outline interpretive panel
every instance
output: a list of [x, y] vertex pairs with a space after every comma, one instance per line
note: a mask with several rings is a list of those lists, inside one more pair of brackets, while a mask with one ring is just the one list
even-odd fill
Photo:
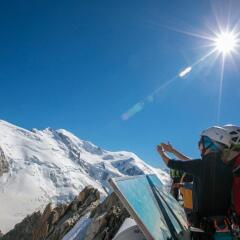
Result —
[[187, 224], [183, 208], [179, 204], [166, 190], [164, 186], [156, 175], [142, 175], [140, 176], [116, 178], [110, 180], [110, 184], [131, 215], [135, 220], [147, 239], [163, 240], [176, 239], [184, 239], [175, 236], [183, 236], [187, 229]]

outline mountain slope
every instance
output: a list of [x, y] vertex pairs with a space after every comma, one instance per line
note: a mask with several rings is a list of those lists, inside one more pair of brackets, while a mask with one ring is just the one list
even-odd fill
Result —
[[109, 186], [107, 181], [109, 177], [132, 175], [155, 172], [164, 181], [168, 181], [168, 175], [159, 169], [155, 169], [146, 164], [133, 153], [124, 151], [112, 152], [104, 150], [87, 141], [81, 140], [68, 131], [62, 129], [56, 130], [49, 128], [41, 131], [36, 129], [29, 131], [4, 121], [0, 121], [0, 192], [0, 228], [4, 233], [11, 229], [16, 223], [21, 221], [26, 215], [31, 213], [36, 210], [41, 210], [45, 205], [51, 201], [55, 203], [70, 201], [87, 185], [92, 185], [100, 191], [103, 197]]

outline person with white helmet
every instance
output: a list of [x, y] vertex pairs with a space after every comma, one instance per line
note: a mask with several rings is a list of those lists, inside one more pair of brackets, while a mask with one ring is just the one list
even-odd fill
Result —
[[205, 130], [201, 133], [201, 137], [200, 141], [204, 140], [204, 138], [209, 138], [211, 143], [212, 144], [207, 145], [207, 148], [213, 148], [217, 149], [222, 150], [227, 147], [228, 148], [230, 148], [231, 144], [231, 139], [227, 131], [223, 128], [217, 126], [213, 126]]
[[[193, 190], [193, 202], [197, 197], [197, 210], [195, 205], [194, 211], [198, 213], [198, 217], [200, 221], [205, 217], [217, 216], [227, 214], [231, 201], [232, 170], [230, 166], [224, 163], [221, 158], [221, 155], [224, 150], [231, 148], [231, 138], [227, 131], [223, 128], [215, 126], [202, 131], [199, 143], [199, 148], [201, 155], [201, 159], [183, 161], [170, 159], [166, 152], [169, 150], [165, 148], [165, 144], [162, 143], [157, 146], [157, 150], [163, 160], [168, 167], [186, 172], [194, 177], [194, 187], [199, 189]], [[194, 227], [200, 227], [196, 225], [200, 223], [199, 221]]]
[[224, 124], [223, 129], [225, 129], [227, 131], [231, 138], [231, 142], [233, 148], [234, 145], [235, 147], [240, 145], [240, 127], [235, 125], [229, 124], [225, 125]]
[[223, 158], [225, 162], [229, 162], [232, 166], [233, 177], [232, 190], [232, 206], [233, 218], [235, 222], [235, 224], [239, 225], [240, 223], [240, 127], [239, 127], [235, 125], [227, 124], [229, 125], [224, 125], [223, 127], [228, 133], [231, 139], [231, 146], [229, 150], [228, 151], [224, 151]]
[[225, 162], [230, 162], [236, 158], [240, 153], [240, 127], [235, 125], [229, 124], [225, 125], [223, 127], [227, 132], [229, 135], [231, 139], [230, 141], [231, 145], [229, 149], [227, 149], [223, 152], [223, 156], [222, 157]]

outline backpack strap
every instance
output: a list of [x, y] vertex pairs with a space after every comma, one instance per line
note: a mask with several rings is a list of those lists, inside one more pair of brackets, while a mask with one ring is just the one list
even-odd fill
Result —
[[186, 177], [186, 173], [184, 173], [181, 178], [180, 181], [180, 183], [183, 183], [184, 181], [185, 175]]

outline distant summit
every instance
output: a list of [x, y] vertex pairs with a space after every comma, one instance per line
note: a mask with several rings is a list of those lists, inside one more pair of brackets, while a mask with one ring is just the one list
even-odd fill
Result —
[[105, 150], [87, 141], [82, 140], [66, 130], [62, 129], [56, 130], [49, 128], [42, 130], [33, 129], [30, 131], [16, 126], [4, 121], [0, 120], [0, 213], [0, 222], [1, 230], [5, 233], [15, 226], [14, 225], [22, 220], [26, 215], [38, 210], [42, 210], [48, 202], [59, 203], [64, 203], [72, 201], [77, 194], [88, 185], [92, 185], [100, 191], [102, 197], [106, 196], [106, 192], [110, 191], [108, 180], [110, 177], [123, 176], [128, 176], [151, 173], [156, 173], [163, 182], [168, 181], [168, 175], [163, 171], [150, 166], [133, 153], [124, 151], [114, 152]]

